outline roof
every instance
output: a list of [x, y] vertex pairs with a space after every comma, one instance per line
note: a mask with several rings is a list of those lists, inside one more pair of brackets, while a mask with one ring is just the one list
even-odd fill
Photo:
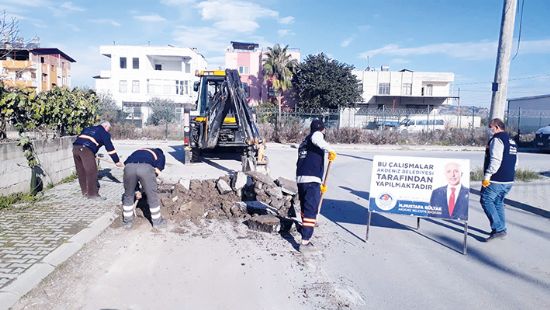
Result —
[[259, 47], [259, 44], [255, 43], [238, 42], [232, 41], [231, 40], [231, 44], [234, 49], [247, 50], [253, 50]]
[[508, 101], [526, 100], [533, 99], [538, 99], [550, 97], [550, 94], [548, 94], [544, 95], [530, 96], [514, 98], [508, 99]]
[[60, 55], [66, 59], [71, 62], [76, 62], [76, 60], [75, 60], [57, 48], [36, 48], [31, 50], [31, 52], [35, 55]]

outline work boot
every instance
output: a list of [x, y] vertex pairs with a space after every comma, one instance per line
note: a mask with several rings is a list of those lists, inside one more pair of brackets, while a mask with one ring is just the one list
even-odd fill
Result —
[[159, 229], [163, 229], [167, 227], [167, 222], [164, 218], [160, 217], [160, 218], [155, 220], [155, 219], [152, 220], [153, 228]]
[[318, 251], [318, 249], [310, 242], [306, 244], [300, 244], [299, 249], [300, 253], [307, 255], [308, 254], [317, 253]]
[[88, 196], [87, 198], [91, 200], [98, 201], [104, 201], [108, 198], [98, 195], [96, 196]]
[[131, 229], [133, 226], [134, 222], [134, 218], [124, 218], [123, 221], [123, 227], [126, 229]]
[[491, 232], [490, 236], [484, 240], [486, 241], [484, 242], [488, 242], [495, 239], [505, 239], [507, 233], [504, 229], [504, 231], [496, 232]]

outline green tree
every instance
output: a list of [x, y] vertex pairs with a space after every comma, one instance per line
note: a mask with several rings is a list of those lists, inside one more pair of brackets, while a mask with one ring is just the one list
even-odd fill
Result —
[[275, 93], [278, 109], [278, 113], [276, 127], [280, 123], [281, 113], [281, 107], [285, 92], [292, 87], [292, 79], [295, 68], [297, 66], [297, 62], [295, 59], [291, 59], [291, 56], [288, 52], [288, 46], [281, 48], [280, 44], [276, 44], [272, 47], [269, 47], [263, 64], [264, 75], [264, 79], [270, 83]]
[[121, 108], [119, 108], [110, 93], [98, 93], [98, 102], [97, 111], [98, 117], [102, 120], [108, 121], [114, 124], [119, 123], [124, 121], [128, 113], [124, 113]]
[[151, 98], [146, 104], [151, 108], [152, 112], [148, 119], [147, 123], [155, 125], [155, 126], [163, 124], [165, 125], [165, 137], [167, 140], [168, 134], [168, 124], [174, 121], [176, 116], [175, 112], [176, 104], [172, 100], [156, 98]]
[[353, 66], [328, 58], [325, 54], [321, 53], [317, 55], [308, 55], [304, 61], [298, 66], [292, 82], [294, 93], [297, 98], [300, 107], [311, 108], [335, 108], [352, 106], [357, 102], [361, 100], [361, 93], [359, 81], [356, 76], [352, 74]]
[[93, 124], [98, 121], [97, 114], [97, 108], [99, 100], [97, 96], [93, 90], [74, 88], [73, 90], [63, 87], [55, 87], [48, 91], [40, 93], [32, 110], [32, 115], [42, 116], [39, 123], [57, 131], [61, 136], [73, 134], [78, 134], [83, 129]]

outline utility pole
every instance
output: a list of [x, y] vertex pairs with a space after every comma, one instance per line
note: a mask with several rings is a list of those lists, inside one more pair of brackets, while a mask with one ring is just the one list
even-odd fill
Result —
[[504, 0], [503, 10], [499, 40], [495, 73], [494, 80], [492, 87], [492, 96], [490, 114], [490, 119], [499, 118], [503, 120], [504, 118], [505, 105], [507, 98], [507, 92], [511, 52], [515, 18], [517, 4], [517, 0]]

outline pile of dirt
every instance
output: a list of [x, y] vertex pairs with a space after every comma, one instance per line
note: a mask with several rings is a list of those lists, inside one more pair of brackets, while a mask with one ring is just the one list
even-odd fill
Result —
[[[295, 208], [299, 208], [296, 182], [284, 178], [274, 179], [267, 175], [255, 172], [244, 173], [238, 172], [217, 179], [199, 180], [181, 180], [176, 184], [164, 184], [160, 186], [161, 200], [164, 215], [171, 221], [178, 223], [188, 220], [198, 224], [201, 219], [232, 219], [247, 223], [259, 222], [263, 225], [270, 222], [269, 229], [257, 229], [267, 231], [280, 229], [280, 222], [296, 215]], [[256, 230], [257, 225], [253, 225]]]

